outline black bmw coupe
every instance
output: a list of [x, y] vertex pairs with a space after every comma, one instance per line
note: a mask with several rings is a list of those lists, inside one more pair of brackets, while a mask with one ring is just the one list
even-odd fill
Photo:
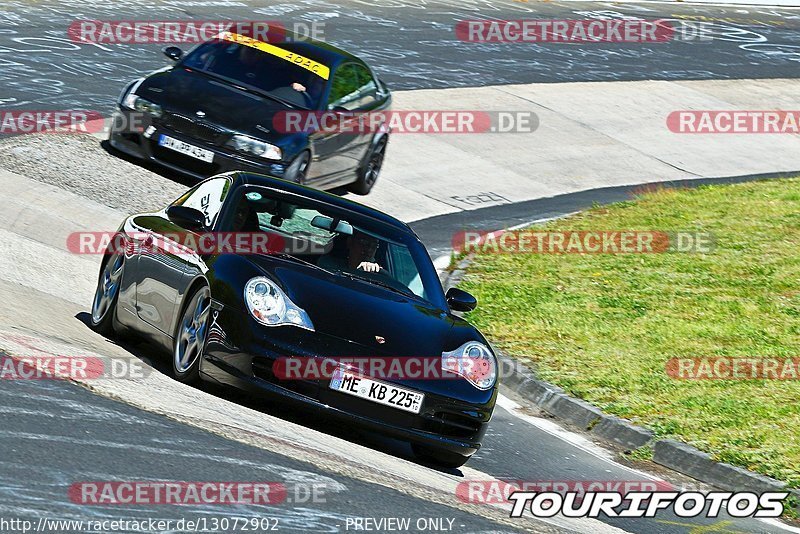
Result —
[[391, 106], [391, 93], [370, 67], [359, 58], [327, 43], [306, 39], [294, 39], [289, 32], [278, 42], [265, 42], [246, 35], [224, 32], [217, 37], [199, 45], [186, 53], [172, 45], [163, 51], [176, 64], [129, 83], [120, 94], [109, 134], [109, 145], [122, 152], [200, 179], [221, 173], [238, 170], [267, 174], [326, 190], [342, 187], [359, 194], [368, 194], [379, 175], [389, 137], [389, 131], [377, 124], [370, 128], [324, 128], [314, 120], [322, 115], [327, 119], [357, 115], [381, 117]]
[[[497, 399], [497, 359], [482, 333], [453, 312], [473, 310], [477, 301], [463, 290], [451, 289], [445, 294], [426, 249], [408, 225], [381, 212], [328, 193], [267, 176], [238, 172], [216, 176], [201, 182], [160, 212], [133, 215], [124, 221], [102, 263], [91, 314], [92, 326], [104, 333], [131, 333], [149, 338], [171, 353], [174, 377], [183, 382], [211, 380], [262, 395], [268, 394], [409, 441], [418, 456], [445, 466], [460, 467], [480, 446]], [[415, 374], [371, 375], [345, 362], [351, 360], [401, 362], [400, 369], [416, 358]], [[286, 376], [287, 363], [323, 361], [335, 363], [332, 373]], [[198, 246], [248, 235], [245, 249]], [[250, 247], [256, 236], [274, 245], [263, 250]]]

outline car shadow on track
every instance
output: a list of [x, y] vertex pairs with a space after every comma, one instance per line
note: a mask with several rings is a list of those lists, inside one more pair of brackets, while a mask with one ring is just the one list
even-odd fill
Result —
[[193, 177], [170, 169], [159, 165], [150, 161], [137, 158], [128, 155], [112, 147], [107, 139], [100, 142], [101, 148], [110, 155], [147, 170], [175, 182], [188, 187], [195, 185], [199, 180]]
[[[414, 455], [409, 444], [362, 428], [345, 426], [334, 420], [323, 420], [312, 412], [281, 404], [280, 399], [276, 397], [267, 397], [261, 398], [230, 387], [203, 381], [195, 387], [206, 393], [283, 420], [319, 431], [368, 448], [407, 460], [440, 472], [463, 477], [463, 473], [458, 469], [443, 468], [434, 464], [417, 459]], [[143, 339], [134, 337], [105, 338], [109, 343], [113, 343], [152, 368], [172, 379], [172, 366], [168, 355], [159, 347]], [[75, 318], [91, 329], [91, 316], [87, 311], [75, 314]]]

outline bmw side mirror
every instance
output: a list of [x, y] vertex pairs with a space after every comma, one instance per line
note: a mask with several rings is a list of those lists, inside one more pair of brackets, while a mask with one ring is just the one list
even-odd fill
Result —
[[382, 99], [388, 96], [389, 92], [388, 88], [384, 82], [380, 79], [378, 79], [378, 84], [377, 82], [378, 90], [378, 96]]
[[164, 55], [174, 61], [178, 61], [183, 56], [183, 51], [179, 47], [175, 46], [168, 46], [164, 48], [163, 47], [162, 51]]
[[449, 307], [454, 311], [460, 311], [465, 312], [474, 310], [477, 306], [477, 302], [476, 298], [467, 292], [457, 288], [450, 288], [446, 294], [446, 300]]
[[203, 212], [194, 208], [183, 206], [171, 206], [167, 209], [166, 213], [169, 220], [179, 226], [188, 230], [199, 230], [205, 228], [206, 217]]

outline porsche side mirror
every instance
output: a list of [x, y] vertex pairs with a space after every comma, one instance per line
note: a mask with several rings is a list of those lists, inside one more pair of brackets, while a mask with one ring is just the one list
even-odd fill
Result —
[[183, 51], [179, 47], [175, 46], [168, 46], [164, 48], [163, 47], [162, 51], [165, 56], [174, 61], [180, 60], [183, 55]]
[[166, 212], [168, 219], [179, 226], [188, 230], [197, 230], [205, 228], [206, 217], [203, 212], [194, 208], [183, 206], [170, 206]]
[[450, 288], [446, 294], [446, 300], [449, 307], [454, 311], [461, 311], [465, 312], [474, 310], [477, 306], [477, 301], [475, 297], [463, 290], [456, 288]]

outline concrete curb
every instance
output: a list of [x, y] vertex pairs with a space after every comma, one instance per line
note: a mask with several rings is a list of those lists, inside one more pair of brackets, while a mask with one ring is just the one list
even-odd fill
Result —
[[[546, 412], [583, 430], [600, 440], [628, 451], [647, 446], [653, 451], [654, 462], [727, 491], [751, 491], [759, 493], [767, 491], [790, 491], [800, 502], [800, 490], [786, 488], [786, 483], [739, 467], [713, 460], [710, 454], [703, 452], [692, 446], [672, 439], [655, 440], [655, 433], [650, 429], [635, 425], [624, 419], [603, 413], [600, 409], [581, 399], [571, 397], [559, 387], [538, 379], [533, 371], [512, 357], [496, 349], [503, 387], [534, 403]], [[442, 273], [441, 277], [445, 290], [455, 286], [460, 282], [473, 258], [472, 254], [459, 261], [454, 270]]]
[[655, 442], [653, 460], [659, 464], [698, 478], [695, 473], [703, 474], [702, 480], [726, 490], [739, 490], [743, 488], [760, 492], [785, 490], [786, 483], [725, 463], [714, 461], [710, 454], [702, 452], [690, 445], [671, 439], [665, 439]]

